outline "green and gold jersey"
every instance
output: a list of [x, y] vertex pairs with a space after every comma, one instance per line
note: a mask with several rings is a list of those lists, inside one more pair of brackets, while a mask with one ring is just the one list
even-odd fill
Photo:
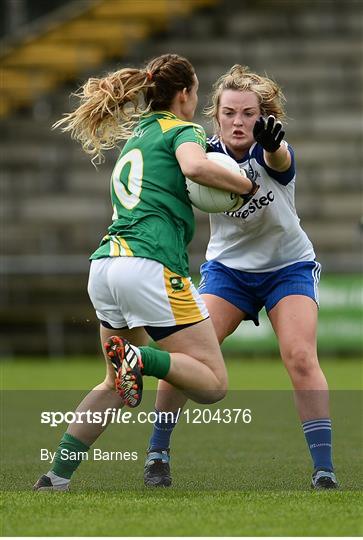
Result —
[[185, 179], [175, 155], [177, 147], [184, 142], [195, 142], [206, 148], [206, 137], [203, 128], [197, 124], [181, 120], [171, 113], [163, 111], [144, 115], [139, 122], [131, 138], [127, 141], [115, 166], [111, 180], [111, 198], [113, 209], [113, 222], [97, 250], [92, 254], [91, 259], [120, 256], [128, 256], [143, 257], [161, 262], [166, 267], [182, 276], [189, 275], [187, 247], [194, 234], [194, 217], [191, 205], [186, 192]]

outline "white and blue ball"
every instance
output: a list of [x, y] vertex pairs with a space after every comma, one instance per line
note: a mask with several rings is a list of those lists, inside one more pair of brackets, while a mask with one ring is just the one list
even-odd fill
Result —
[[[186, 185], [189, 198], [193, 206], [205, 212], [212, 213], [217, 213], [236, 210], [241, 207], [243, 203], [243, 199], [240, 195], [216, 188], [212, 187], [204, 186], [186, 178]], [[216, 152], [207, 153], [207, 158], [223, 167], [241, 175], [246, 176], [246, 174], [244, 170], [240, 168], [236, 161], [228, 155]]]

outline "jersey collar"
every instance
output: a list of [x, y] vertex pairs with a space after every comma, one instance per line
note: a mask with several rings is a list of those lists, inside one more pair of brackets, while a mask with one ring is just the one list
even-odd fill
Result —
[[232, 152], [225, 144], [221, 139], [219, 139], [220, 145], [224, 152], [225, 153], [231, 157], [238, 163], [243, 163], [249, 159], [249, 155], [250, 149], [247, 151], [241, 159], [236, 159], [236, 158]]

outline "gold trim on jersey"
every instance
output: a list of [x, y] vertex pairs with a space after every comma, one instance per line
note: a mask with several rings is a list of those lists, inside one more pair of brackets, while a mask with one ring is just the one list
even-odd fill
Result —
[[126, 241], [125, 239], [119, 236], [111, 236], [109, 237], [110, 243], [110, 257], [128, 256], [132, 257], [133, 253]]
[[200, 128], [201, 127], [197, 124], [190, 122], [181, 120], [176, 117], [172, 119], [166, 118], [157, 119], [158, 122], [161, 128], [163, 133], [165, 133], [170, 130], [177, 127], [184, 126], [188, 126]]
[[133, 253], [131, 249], [125, 239], [119, 236], [116, 238], [120, 241], [121, 245], [121, 256], [133, 256]]
[[192, 293], [191, 284], [188, 277], [184, 277], [178, 276], [175, 272], [171, 272], [168, 268], [164, 267], [164, 280], [169, 302], [176, 324], [184, 324], [198, 322], [204, 320], [204, 317]]

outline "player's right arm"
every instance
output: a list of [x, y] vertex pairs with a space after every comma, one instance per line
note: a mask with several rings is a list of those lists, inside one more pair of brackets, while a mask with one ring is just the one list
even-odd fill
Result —
[[255, 187], [251, 180], [237, 173], [235, 173], [207, 159], [207, 155], [203, 149], [199, 144], [191, 142], [185, 142], [176, 148], [176, 157], [183, 173], [186, 177], [199, 184], [225, 190], [242, 195], [249, 194]]

